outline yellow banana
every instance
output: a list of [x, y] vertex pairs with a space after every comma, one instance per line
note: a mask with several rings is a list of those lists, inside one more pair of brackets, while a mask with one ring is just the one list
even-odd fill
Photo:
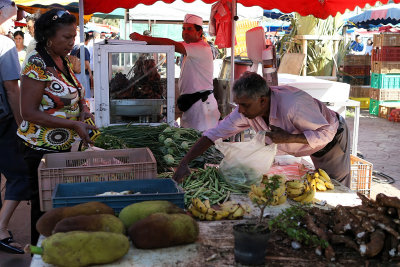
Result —
[[320, 176], [319, 178], [315, 178], [317, 184], [318, 183], [324, 183], [324, 180], [320, 179]]
[[307, 197], [310, 191], [313, 191], [312, 188], [307, 189], [309, 190], [305, 190], [303, 194], [297, 197], [296, 197], [292, 199], [298, 202], [301, 202], [303, 199]]
[[264, 195], [263, 190], [265, 189], [259, 186], [253, 185], [251, 187], [251, 191], [253, 191], [255, 195], [259, 196], [260, 197]]
[[288, 187], [286, 190], [286, 191], [288, 194], [293, 196], [294, 195], [301, 195], [303, 193], [304, 189], [303, 187], [301, 188], [292, 188]]
[[225, 206], [221, 205], [222, 210], [225, 211], [229, 211], [227, 212], [232, 213], [236, 211], [236, 208], [237, 210], [239, 206], [236, 202], [236, 204], [227, 205]]
[[192, 198], [192, 204], [196, 209], [202, 213], [207, 213], [207, 208], [202, 201], [198, 198]]
[[205, 219], [205, 215], [206, 214], [202, 213], [195, 208], [194, 205], [191, 205], [188, 210], [192, 213], [192, 215], [201, 220], [204, 220]]
[[199, 198], [195, 198], [193, 199], [192, 200], [192, 205], [195, 206], [196, 209], [202, 213], [207, 214], [214, 215], [212, 216], [216, 215], [216, 210], [212, 208], [207, 208], [207, 207]]
[[322, 169], [318, 169], [319, 175], [320, 173], [320, 178], [324, 180], [326, 182], [331, 182], [331, 180], [328, 174]]
[[285, 195], [281, 195], [283, 196], [280, 196], [278, 200], [277, 205], [280, 205], [285, 203], [287, 199], [287, 196]]
[[209, 199], [206, 199], [204, 202], [204, 204], [207, 208], [211, 208]]
[[313, 190], [311, 190], [306, 193], [304, 194], [306, 195], [300, 202], [303, 204], [308, 203], [312, 203], [315, 195], [315, 191]]
[[312, 183], [310, 182], [314, 179], [313, 178], [310, 173], [307, 173], [307, 180], [310, 185]]
[[280, 197], [281, 196], [285, 193], [285, 190], [286, 188], [284, 183], [281, 183], [280, 187], [273, 192], [273, 195], [276, 196]]
[[319, 173], [318, 172], [314, 172], [313, 177], [314, 179], [319, 178]]
[[294, 180], [286, 182], [287, 189], [288, 188], [292, 188], [296, 189], [300, 188], [304, 188], [304, 184], [302, 180]]
[[218, 210], [216, 213], [215, 219], [218, 220], [225, 218], [229, 215], [229, 212], [227, 211]]
[[334, 184], [330, 182], [326, 182], [325, 180], [325, 183], [324, 183], [327, 189], [334, 189]]
[[213, 215], [209, 214], [205, 214], [205, 216], [206, 220], [211, 221], [215, 220], [215, 217]]
[[317, 180], [313, 179], [310, 184], [311, 189], [315, 192], [316, 190], [316, 181]]
[[316, 185], [317, 190], [322, 191], [326, 191], [327, 189], [327, 188], [323, 182], [317, 182]]
[[229, 214], [227, 218], [231, 220], [236, 219], [243, 217], [245, 212], [244, 208], [242, 208], [239, 204], [238, 207], [234, 212]]

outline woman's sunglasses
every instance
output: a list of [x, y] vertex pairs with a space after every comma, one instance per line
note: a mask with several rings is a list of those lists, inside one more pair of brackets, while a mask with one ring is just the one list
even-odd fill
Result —
[[53, 16], [52, 20], [56, 20], [63, 17], [63, 16], [67, 14], [70, 15], [70, 12], [66, 10], [61, 10], [57, 12], [56, 15]]

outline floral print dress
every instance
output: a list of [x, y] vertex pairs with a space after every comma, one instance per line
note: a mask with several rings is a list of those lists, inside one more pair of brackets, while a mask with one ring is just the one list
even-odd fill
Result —
[[[44, 92], [39, 108], [42, 111], [52, 116], [70, 120], [78, 120], [80, 113], [79, 102], [82, 96], [83, 91], [81, 85], [74, 75], [69, 64], [68, 70], [71, 74], [73, 80], [78, 88], [67, 79], [64, 74], [58, 71], [58, 77], [48, 70], [44, 61], [36, 50], [30, 56], [25, 66], [23, 67], [22, 74], [35, 80], [46, 82], [46, 86]], [[70, 149], [72, 144], [78, 136], [74, 130], [65, 128], [54, 128], [44, 127], [27, 121], [23, 121], [20, 126], [17, 133], [19, 137], [23, 139], [25, 144], [36, 150], [59, 151], [65, 151]]]

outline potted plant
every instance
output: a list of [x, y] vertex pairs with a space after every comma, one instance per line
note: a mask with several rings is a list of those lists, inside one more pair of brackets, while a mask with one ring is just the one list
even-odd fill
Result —
[[[265, 208], [273, 204], [278, 204], [280, 196], [286, 198], [284, 194], [284, 185], [283, 176], [275, 175], [269, 178], [264, 176], [260, 186], [252, 185], [249, 193], [249, 197], [254, 204], [259, 208], [260, 214], [256, 223], [245, 223], [234, 225], [233, 229], [234, 233], [234, 246], [235, 261], [243, 264], [252, 265], [257, 265], [264, 264], [269, 233], [268, 224], [263, 222], [264, 212]], [[283, 187], [283, 192], [281, 196], [276, 193]]]

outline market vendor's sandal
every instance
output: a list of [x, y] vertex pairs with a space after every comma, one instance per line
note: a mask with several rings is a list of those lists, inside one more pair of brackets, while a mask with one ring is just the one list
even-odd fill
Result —
[[1, 240], [0, 241], [0, 250], [10, 253], [17, 254], [24, 254], [24, 252], [22, 249], [15, 247], [9, 244], [14, 243], [16, 243], [13, 239], [12, 233], [10, 231], [10, 237], [5, 238]]

